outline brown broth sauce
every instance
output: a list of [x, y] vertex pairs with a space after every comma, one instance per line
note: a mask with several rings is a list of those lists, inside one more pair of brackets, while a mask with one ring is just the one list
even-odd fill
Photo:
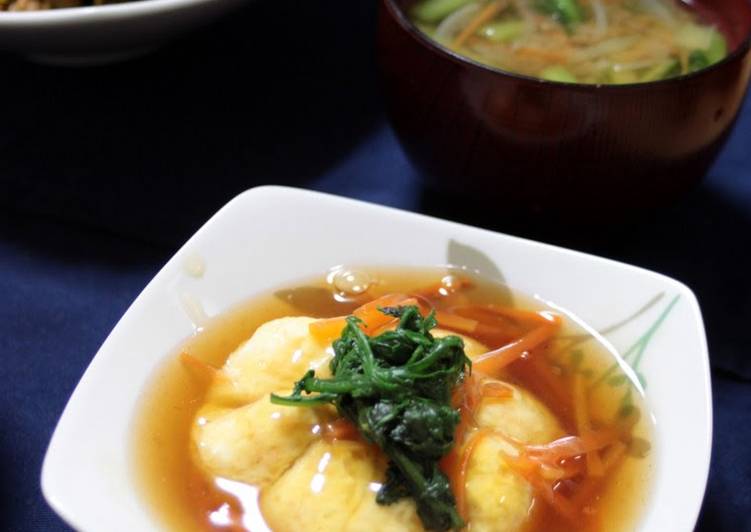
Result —
[[[295, 288], [255, 297], [213, 319], [199, 332], [182, 343], [158, 370], [152, 382], [147, 385], [134, 424], [133, 450], [136, 481], [143, 493], [144, 500], [166, 529], [183, 531], [242, 530], [242, 507], [234, 497], [216, 487], [213, 480], [203, 473], [192, 459], [190, 436], [191, 424], [209, 385], [184, 368], [178, 358], [179, 352], [185, 352], [215, 367], [221, 367], [228, 356], [262, 324], [274, 318], [299, 315], [327, 317], [351, 313], [362, 301], [337, 301], [324, 279], [298, 283]], [[653, 456], [649, 448], [651, 422], [639, 395], [631, 392], [631, 403], [643, 413], [632, 431], [634, 443], [620, 463], [594, 492], [589, 504], [592, 516], [575, 526], [561, 518], [542, 501], [535, 499], [527, 531], [563, 532], [574, 529], [595, 532], [634, 530], [648, 498]], [[544, 356], [549, 363], [540, 365], [523, 358], [510, 366], [504, 378], [529, 390], [548, 406], [568, 433], [576, 434], [571, 402], [572, 379], [567, 377], [572, 351], [579, 351], [577, 368], [593, 380], [613, 363], [612, 355], [590, 337], [583, 341], [583, 331], [566, 319], [566, 325], [552, 343], [535, 352], [533, 356]], [[368, 271], [377, 284], [370, 289], [379, 293], [413, 291], [438, 281], [447, 273], [445, 269], [359, 269]], [[534, 310], [543, 309], [541, 304], [489, 281], [473, 277], [473, 286], [463, 291], [471, 303], [490, 303]], [[593, 389], [589, 402], [592, 419], [611, 420], [622, 405], [623, 392], [604, 384]], [[228, 525], [218, 526], [210, 518], [212, 512], [222, 513]], [[573, 335], [579, 335], [579, 344], [566, 350], [560, 347], [576, 340]], [[476, 339], [488, 344], [490, 339], [475, 334]], [[550, 379], [559, 384], [554, 387], [542, 385]]]

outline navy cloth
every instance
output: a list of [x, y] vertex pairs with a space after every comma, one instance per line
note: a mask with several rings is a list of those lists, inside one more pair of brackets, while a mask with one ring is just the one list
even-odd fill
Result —
[[751, 316], [751, 237], [751, 103], [747, 103], [729, 143], [703, 185], [682, 202], [626, 227], [607, 227], [595, 219], [589, 227], [557, 232], [500, 219], [492, 212], [424, 190], [384, 118], [374, 57], [375, 2], [272, 2], [260, 0], [224, 20], [147, 57], [121, 64], [87, 69], [65, 69], [33, 65], [11, 56], [0, 56], [5, 98], [0, 119], [0, 530], [66, 530], [42, 499], [39, 484], [41, 462], [56, 421], [87, 364], [123, 312], [162, 264], [203, 221], [237, 192], [258, 184], [286, 184], [330, 192], [546, 240], [650, 268], [682, 280], [696, 291], [704, 311], [712, 360], [715, 415], [714, 456], [699, 530], [751, 530], [751, 426], [751, 365], [747, 334]]

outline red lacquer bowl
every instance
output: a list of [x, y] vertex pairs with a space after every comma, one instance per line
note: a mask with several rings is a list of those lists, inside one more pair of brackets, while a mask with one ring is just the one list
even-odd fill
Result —
[[751, 75], [751, 4], [748, 0], [702, 0], [694, 2], [696, 9], [719, 26], [728, 39], [732, 53], [725, 60], [705, 70], [679, 78], [644, 84], [601, 86], [547, 82], [484, 66], [441, 47], [416, 30], [402, 9], [410, 3], [403, 0], [381, 0], [379, 17], [378, 50], [384, 91], [391, 121], [407, 154], [427, 183], [441, 190], [496, 202], [502, 210], [569, 216], [590, 215], [594, 210], [609, 215], [665, 205], [686, 192], [704, 176], [728, 135], [737, 116]]

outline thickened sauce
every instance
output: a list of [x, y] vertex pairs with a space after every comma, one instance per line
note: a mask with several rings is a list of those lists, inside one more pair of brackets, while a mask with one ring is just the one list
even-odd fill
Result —
[[[319, 279], [298, 283], [289, 288], [256, 297], [212, 319], [203, 329], [182, 343], [166, 361], [146, 388], [134, 425], [133, 449], [135, 472], [144, 500], [166, 529], [186, 531], [227, 530], [250, 530], [257, 532], [268, 529], [258, 506], [258, 489], [242, 483], [208, 476], [195, 462], [191, 431], [198, 409], [202, 406], [210, 381], [184, 365], [179, 355], [184, 352], [218, 369], [231, 353], [266, 321], [285, 316], [307, 316], [322, 318], [348, 314], [371, 298], [368, 291], [408, 293], [440, 281], [447, 273], [445, 269], [360, 269], [359, 276], [343, 279]], [[534, 498], [525, 530], [554, 532], [567, 530], [613, 531], [634, 529], [648, 498], [653, 455], [650, 449], [651, 421], [640, 396], [623, 375], [620, 384], [606, 373], [614, 363], [613, 355], [567, 318], [564, 326], [554, 339], [508, 366], [504, 379], [529, 391], [547, 406], [567, 433], [576, 434], [576, 416], [572, 401], [577, 384], [587, 386], [591, 419], [610, 420], [625, 410], [641, 413], [632, 429], [628, 448], [616, 466], [588, 492], [582, 519], [574, 523], [562, 518], [543, 501]], [[489, 304], [533, 310], [544, 309], [541, 304], [484, 279], [472, 277], [472, 286], [462, 291], [462, 304]], [[481, 330], [469, 336], [493, 349], [503, 342], [497, 335]], [[446, 297], [446, 302], [432, 301], [436, 309], [455, 307], [457, 301]], [[327, 473], [327, 453], [322, 453], [319, 465], [322, 476]], [[341, 296], [342, 283], [348, 286], [349, 297]], [[565, 491], [568, 487], [562, 482], [557, 488]], [[344, 441], [340, 452], [349, 452]], [[527, 332], [520, 326], [519, 334]]]

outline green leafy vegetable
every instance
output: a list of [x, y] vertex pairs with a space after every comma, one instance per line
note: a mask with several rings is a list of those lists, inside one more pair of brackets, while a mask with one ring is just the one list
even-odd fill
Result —
[[379, 504], [391, 504], [409, 495], [416, 500], [418, 515], [428, 530], [460, 529], [464, 524], [457, 510], [448, 480], [438, 467], [438, 461], [449, 452], [454, 443], [454, 433], [460, 417], [450, 402], [452, 389], [461, 382], [470, 365], [461, 338], [454, 336], [435, 338], [429, 333], [437, 324], [433, 313], [424, 318], [415, 305], [380, 309], [384, 313], [400, 318], [397, 328], [373, 338], [366, 336], [358, 326], [359, 320], [350, 316], [341, 337], [332, 344], [335, 354], [330, 364], [333, 377], [319, 380], [311, 370], [296, 384], [289, 397], [271, 396], [272, 403], [293, 406], [314, 406], [329, 403], [335, 405], [340, 415], [354, 423], [365, 439], [378, 445], [390, 459], [385, 481], [375, 498]]
[[582, 9], [577, 0], [537, 0], [535, 6], [537, 10], [552, 17], [570, 31], [578, 24], [584, 21], [584, 14]]
[[559, 65], [555, 65], [545, 69], [540, 73], [540, 77], [545, 80], [566, 83], [576, 83], [577, 79], [574, 74], [564, 67]]
[[642, 75], [641, 81], [644, 82], [655, 81], [669, 78], [681, 75], [682, 71], [681, 66], [679, 61], [671, 58], [657, 64]]
[[718, 30], [713, 30], [710, 42], [709, 47], [706, 51], [707, 57], [710, 64], [717, 63], [726, 57], [728, 53], [728, 46], [725, 38]]
[[707, 57], [706, 53], [700, 50], [695, 50], [689, 55], [688, 62], [688, 72], [695, 72], [704, 69], [710, 65], [709, 59]]
[[513, 19], [489, 23], [484, 26], [479, 30], [479, 34], [489, 40], [495, 42], [509, 43], [515, 40], [523, 34], [527, 28], [527, 23], [522, 20]]
[[412, 15], [420, 21], [428, 23], [436, 23], [449, 15], [458, 9], [473, 1], [471, 0], [427, 0], [417, 3], [412, 10]]

